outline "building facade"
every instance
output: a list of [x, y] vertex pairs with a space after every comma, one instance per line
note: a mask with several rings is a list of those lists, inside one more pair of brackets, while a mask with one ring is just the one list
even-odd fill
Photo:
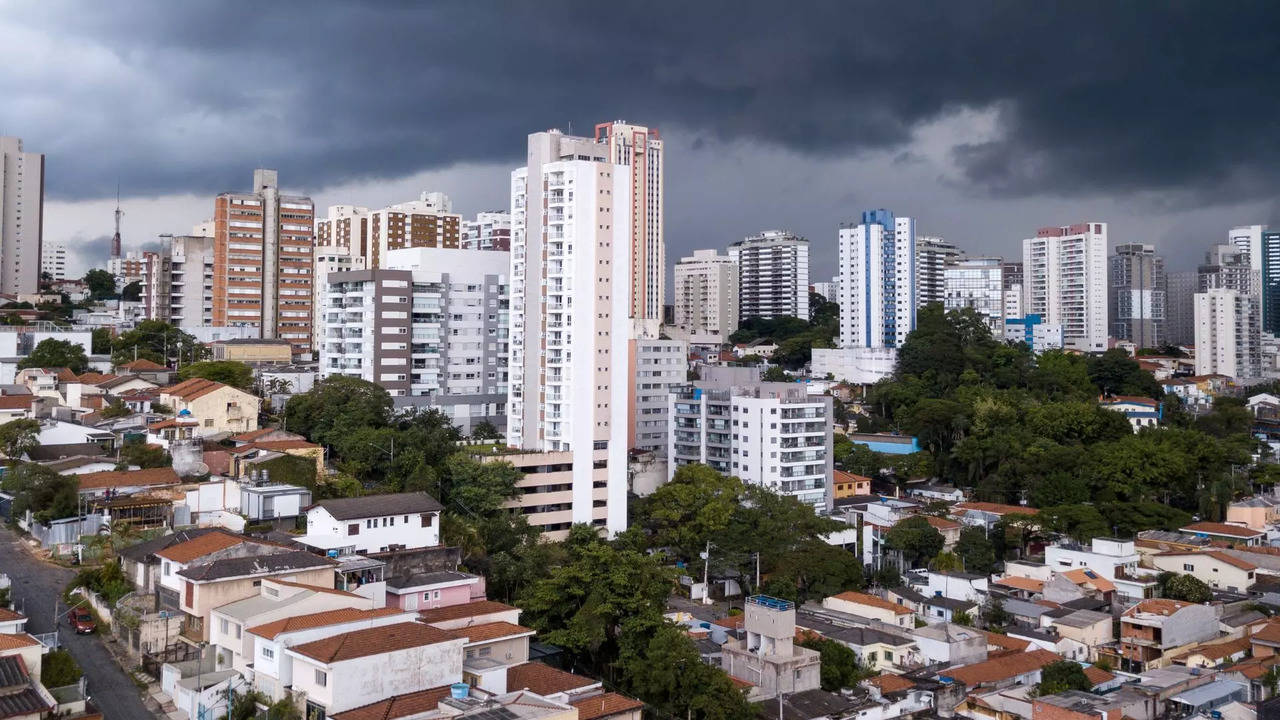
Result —
[[511, 221], [510, 212], [484, 211], [478, 213], [475, 219], [464, 222], [462, 240], [463, 249], [510, 251]]
[[1260, 243], [1260, 262], [1259, 277], [1261, 309], [1262, 313], [1261, 322], [1263, 331], [1280, 337], [1280, 232], [1264, 230], [1261, 234]]
[[1154, 245], [1133, 243], [1117, 245], [1109, 261], [1109, 291], [1110, 337], [1134, 343], [1137, 348], [1157, 348], [1165, 342], [1165, 323], [1166, 319], [1165, 296], [1166, 285], [1163, 258], [1156, 254]]
[[1261, 278], [1255, 278], [1249, 254], [1233, 244], [1218, 244], [1206, 252], [1204, 263], [1198, 266], [1198, 292], [1205, 292], [1212, 289], [1230, 289], [1249, 294], [1255, 294]]
[[258, 168], [254, 173], [254, 188], [249, 193], [223, 193], [215, 199], [212, 310], [213, 326], [255, 327], [260, 337], [285, 339], [293, 343], [295, 355], [308, 356], [312, 352], [314, 207], [310, 197], [283, 195], [279, 192], [277, 171]]
[[656, 129], [616, 121], [595, 125], [595, 141], [607, 148], [609, 162], [626, 167], [631, 185], [631, 205], [628, 222], [632, 236], [630, 243], [630, 281], [629, 318], [661, 322], [666, 271], [665, 258], [663, 190], [664, 160], [663, 144]]
[[15, 294], [37, 293], [42, 261], [42, 242], [45, 158], [41, 153], [24, 152], [21, 138], [0, 136], [0, 293]]
[[1197, 271], [1184, 271], [1165, 274], [1165, 303], [1166, 307], [1165, 342], [1177, 345], [1193, 344], [1195, 336], [1194, 297], [1199, 289], [1199, 275]]
[[670, 392], [669, 470], [673, 474], [682, 464], [701, 463], [821, 509], [831, 507], [833, 467], [832, 450], [832, 402], [830, 396], [808, 396], [804, 387], [796, 384], [763, 382], [739, 375], [740, 368], [726, 368], [720, 373]]
[[189, 235], [179, 236], [161, 235], [159, 253], [145, 253], [141, 265], [144, 285], [143, 298], [147, 318], [161, 320], [183, 328], [210, 326], [213, 320], [214, 241], [212, 237]]
[[809, 242], [788, 231], [767, 231], [732, 244], [728, 249], [729, 258], [738, 266], [739, 322], [755, 317], [763, 318], [786, 317], [809, 318]]
[[67, 249], [65, 243], [51, 243], [44, 245], [42, 249], [41, 270], [43, 274], [47, 274], [55, 281], [67, 279]]
[[902, 344], [915, 325], [916, 301], [916, 237], [914, 220], [907, 217], [896, 217], [888, 210], [863, 211], [861, 223], [839, 230], [840, 296], [840, 348], [896, 348]]
[[390, 268], [341, 271], [328, 274], [320, 371], [322, 376], [345, 375], [377, 383], [388, 391], [398, 407], [434, 407], [446, 413], [465, 433], [482, 420], [504, 428], [508, 377], [507, 360], [509, 328], [507, 290], [508, 255], [504, 253], [436, 248], [411, 248], [389, 252], [387, 262]]
[[652, 451], [665, 456], [668, 440], [668, 393], [673, 388], [684, 385], [688, 382], [688, 342], [681, 340], [672, 340], [639, 338], [631, 340], [629, 365], [635, 370], [629, 375], [631, 390], [629, 449]]
[[739, 318], [739, 271], [736, 262], [728, 256], [718, 254], [715, 249], [694, 250], [693, 256], [681, 258], [674, 268], [674, 323], [694, 341], [703, 340], [725, 343], [738, 328]]
[[945, 299], [945, 281], [946, 269], [960, 258], [961, 254], [957, 247], [940, 237], [926, 236], [915, 237], [916, 306], [920, 307], [931, 302], [943, 303]]
[[1004, 334], [1004, 322], [1007, 310], [1003, 274], [1003, 266], [999, 258], [968, 258], [956, 262], [946, 268], [944, 275], [944, 307], [948, 311], [970, 308], [986, 319], [994, 337], [1001, 338]]
[[1216, 288], [1195, 295], [1195, 359], [1197, 375], [1219, 374], [1235, 378], [1256, 378], [1261, 376], [1260, 304], [1258, 298], [1251, 294], [1234, 289]]
[[[604, 526], [610, 534], [625, 530], [629, 421], [628, 342], [631, 338], [631, 309], [632, 173], [628, 167], [611, 162], [607, 147], [592, 140], [570, 137], [553, 130], [529, 135], [527, 165], [514, 171], [511, 182], [512, 246], [510, 266], [510, 379], [508, 395], [508, 445], [527, 450], [571, 453], [570, 521]], [[588, 449], [605, 451], [607, 474], [604, 500], [598, 505], [592, 496], [596, 463]]]
[[329, 278], [334, 273], [346, 272], [365, 269], [365, 256], [353, 253], [352, 247], [344, 245], [317, 245], [315, 250], [313, 274], [316, 300], [313, 311], [313, 324], [317, 338], [316, 343], [319, 353], [322, 345], [321, 333], [327, 333], [327, 320], [326, 315], [329, 304]]
[[1064, 347], [1085, 352], [1101, 352], [1107, 349], [1108, 330], [1107, 263], [1107, 223], [1081, 223], [1067, 226], [1040, 228], [1034, 237], [1023, 240], [1024, 289], [1024, 314], [1040, 315], [1047, 324], [1063, 326]]

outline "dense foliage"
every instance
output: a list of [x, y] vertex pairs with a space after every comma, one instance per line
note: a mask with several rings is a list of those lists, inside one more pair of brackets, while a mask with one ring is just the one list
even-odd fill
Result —
[[179, 380], [187, 380], [193, 378], [201, 378], [218, 382], [247, 391], [252, 391], [254, 383], [254, 376], [252, 368], [243, 362], [224, 360], [219, 361], [203, 361], [185, 365], [180, 368], [178, 374]]
[[774, 363], [790, 370], [798, 370], [810, 361], [812, 348], [834, 348], [834, 339], [838, 334], [839, 306], [828, 301], [820, 294], [810, 292], [810, 320], [786, 316], [767, 318], [754, 317], [742, 319], [737, 330], [729, 339], [734, 343], [747, 343], [757, 340], [771, 340], [779, 346], [770, 359]]
[[8, 469], [0, 483], [0, 488], [14, 496], [12, 511], [14, 518], [20, 518], [30, 509], [36, 520], [42, 522], [75, 516], [78, 511], [78, 499], [79, 481], [76, 475], [61, 475], [47, 467], [33, 463], [23, 463]]
[[852, 649], [843, 643], [823, 637], [809, 635], [799, 644], [803, 647], [819, 652], [821, 663], [820, 679], [822, 689], [829, 692], [837, 692], [845, 688], [856, 688], [859, 682], [877, 675], [874, 671], [859, 661], [858, 657]]
[[[981, 317], [970, 310], [945, 313], [935, 303], [919, 310], [916, 327], [900, 350], [896, 375], [872, 387], [865, 406], [869, 414], [857, 419], [860, 430], [895, 430], [916, 436], [924, 450], [913, 467], [891, 466], [875, 454], [848, 443], [837, 443], [837, 459], [850, 471], [896, 479], [930, 476], [973, 490], [978, 500], [1049, 508], [1050, 529], [1078, 538], [1101, 534], [1129, 535], [1142, 529], [1177, 527], [1194, 513], [1211, 520], [1221, 519], [1230, 500], [1248, 487], [1250, 474], [1231, 470], [1250, 466], [1255, 443], [1249, 432], [1249, 416], [1237, 399], [1220, 399], [1211, 412], [1196, 418], [1183, 412], [1176, 396], [1162, 396], [1158, 382], [1122, 351], [1115, 350], [1089, 357], [1053, 350], [1034, 357], [1024, 344], [996, 342]], [[1165, 425], [1135, 433], [1121, 414], [1099, 408], [1098, 397], [1107, 394], [1146, 396], [1164, 402]]]
[[159, 320], [143, 320], [132, 329], [117, 336], [111, 343], [112, 362], [119, 365], [138, 359], [145, 359], [167, 366], [197, 362], [206, 358], [209, 353], [208, 348], [196, 340], [193, 336], [166, 322]]
[[1039, 696], [1055, 695], [1069, 690], [1090, 691], [1093, 685], [1085, 674], [1083, 668], [1079, 663], [1067, 659], [1047, 664], [1041, 671], [1041, 681], [1035, 686], [1035, 694]]
[[0, 450], [10, 462], [19, 460], [32, 449], [39, 446], [39, 434], [41, 426], [38, 420], [23, 418], [9, 421], [0, 425]]
[[78, 375], [87, 371], [90, 366], [83, 345], [69, 341], [48, 338], [39, 342], [28, 356], [20, 360], [17, 366], [19, 369], [30, 368], [51, 368], [66, 367]]

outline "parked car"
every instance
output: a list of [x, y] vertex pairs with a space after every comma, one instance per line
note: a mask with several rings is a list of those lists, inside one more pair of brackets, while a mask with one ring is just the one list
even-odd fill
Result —
[[77, 634], [90, 634], [96, 631], [96, 623], [89, 611], [83, 608], [74, 608], [69, 614], [69, 621], [72, 627]]

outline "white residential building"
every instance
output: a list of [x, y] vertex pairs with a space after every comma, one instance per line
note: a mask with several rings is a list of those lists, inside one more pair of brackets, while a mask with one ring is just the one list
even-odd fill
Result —
[[67, 279], [67, 249], [65, 244], [60, 242], [43, 245], [41, 267], [43, 273], [48, 274], [54, 281]]
[[475, 220], [465, 221], [463, 226], [462, 245], [463, 249], [510, 251], [511, 217], [510, 212], [484, 211], [477, 213]]
[[149, 254], [142, 266], [144, 279], [144, 305], [148, 319], [163, 320], [179, 327], [196, 327], [211, 326], [213, 321], [214, 237], [190, 235], [184, 236], [160, 235], [161, 248], [158, 253]]
[[839, 276], [837, 275], [829, 282], [814, 282], [811, 287], [813, 292], [820, 295], [829, 302], [838, 304], [839, 300]]
[[[607, 145], [550, 131], [529, 135], [528, 165], [513, 171], [511, 191], [512, 230], [510, 313], [510, 379], [508, 395], [508, 445], [532, 451], [572, 452], [571, 521], [605, 526], [611, 535], [626, 528], [627, 452], [630, 413], [628, 347], [632, 329], [630, 320], [632, 184], [631, 168], [608, 161]], [[598, 508], [592, 498], [594, 463], [592, 450], [607, 451], [607, 499]]]
[[1108, 330], [1107, 223], [1081, 223], [1067, 226], [1040, 228], [1034, 237], [1023, 240], [1024, 296], [1023, 310], [1026, 315], [1038, 315], [1045, 324], [1062, 326], [1065, 348], [1088, 352], [1101, 352], [1107, 349]]
[[915, 325], [916, 295], [916, 237], [914, 220], [907, 217], [896, 217], [888, 210], [863, 211], [861, 222], [855, 226], [841, 228], [839, 232], [840, 294], [840, 348], [895, 348], [901, 345]]
[[916, 306], [920, 307], [931, 302], [943, 303], [945, 299], [945, 275], [947, 268], [959, 260], [961, 253], [956, 246], [940, 237], [922, 236], [915, 237]]
[[0, 136], [0, 293], [13, 294], [37, 293], [42, 261], [42, 240], [45, 160], [43, 154], [24, 152], [21, 138]]
[[630, 365], [635, 370], [628, 376], [631, 387], [631, 415], [629, 448], [653, 451], [665, 456], [668, 442], [668, 391], [688, 383], [688, 343], [682, 340], [642, 339], [631, 340]]
[[346, 245], [316, 246], [314, 261], [314, 275], [315, 296], [313, 325], [317, 337], [316, 344], [320, 349], [320, 354], [323, 355], [323, 344], [328, 331], [326, 314], [330, 305], [329, 290], [329, 276], [333, 273], [365, 269], [365, 256], [353, 253], [351, 248]]
[[738, 374], [745, 369], [754, 373], [754, 368], [706, 368], [709, 378], [670, 392], [669, 470], [672, 475], [679, 466], [698, 462], [822, 509], [829, 509], [832, 498], [832, 403], [830, 396], [811, 396], [798, 384], [761, 382]]
[[1251, 272], [1251, 286], [1255, 294], [1261, 295], [1261, 282], [1263, 267], [1265, 263], [1265, 253], [1263, 247], [1263, 235], [1267, 230], [1267, 225], [1248, 225], [1231, 228], [1228, 232], [1228, 244], [1236, 248], [1247, 256]]
[[674, 268], [674, 299], [675, 325], [688, 335], [691, 342], [727, 343], [730, 336], [739, 328], [739, 272], [737, 264], [730, 256], [718, 254], [714, 249], [694, 250], [693, 256], [681, 258]]
[[462, 247], [462, 216], [452, 212], [451, 200], [444, 193], [423, 191], [418, 199], [372, 210], [364, 207], [349, 205], [329, 206], [327, 217], [316, 220], [316, 238], [317, 252], [326, 247], [347, 247], [349, 256], [362, 259], [362, 267], [373, 269], [387, 267], [388, 252], [404, 248], [442, 248], [457, 249]]
[[508, 252], [418, 247], [389, 251], [383, 269], [353, 270], [328, 274], [320, 371], [322, 376], [339, 374], [362, 378], [386, 388], [398, 407], [418, 406], [439, 408], [466, 432], [482, 420], [504, 427], [508, 384], [507, 356], [509, 335], [507, 287]]
[[755, 317], [768, 318], [791, 316], [803, 319], [809, 319], [809, 242], [788, 231], [772, 230], [748, 237], [729, 246], [728, 253], [739, 269], [739, 322]]
[[1256, 378], [1261, 376], [1261, 331], [1260, 304], [1257, 296], [1233, 289], [1211, 289], [1206, 292], [1196, 293], [1194, 297], [1195, 339], [1195, 362], [1197, 375], [1221, 374], [1234, 378]]
[[986, 319], [994, 337], [1002, 338], [1004, 334], [1004, 320], [1009, 309], [1003, 279], [1003, 264], [999, 258], [968, 258], [956, 262], [946, 268], [944, 275], [944, 307], [948, 311], [970, 308]]
[[340, 554], [360, 554], [432, 547], [440, 545], [440, 503], [426, 493], [412, 492], [323, 500], [306, 509], [307, 533], [296, 538], [297, 543], [325, 552], [337, 550]]
[[657, 322], [661, 321], [666, 271], [664, 229], [664, 147], [657, 130], [620, 121], [595, 125], [595, 142], [607, 149], [606, 161], [626, 168], [625, 173], [629, 180], [631, 203], [627, 220], [631, 236], [628, 245], [630, 271], [628, 317], [636, 320]]

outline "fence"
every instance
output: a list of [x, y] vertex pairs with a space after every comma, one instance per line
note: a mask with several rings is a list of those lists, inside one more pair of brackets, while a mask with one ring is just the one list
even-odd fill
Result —
[[165, 664], [184, 662], [196, 659], [200, 652], [196, 647], [186, 643], [178, 643], [158, 652], [148, 652], [143, 654], [141, 665], [144, 672], [157, 680], [161, 678], [162, 669]]
[[85, 599], [85, 603], [95, 611], [101, 619], [109, 625], [114, 625], [113, 610], [100, 596], [86, 587], [81, 586], [72, 591]]
[[52, 521], [47, 524], [36, 522], [28, 512], [27, 517], [19, 524], [37, 540], [45, 548], [56, 548], [61, 546], [79, 544], [81, 536], [97, 534], [106, 524], [104, 517], [100, 515], [87, 515], [82, 518], [71, 518]]

